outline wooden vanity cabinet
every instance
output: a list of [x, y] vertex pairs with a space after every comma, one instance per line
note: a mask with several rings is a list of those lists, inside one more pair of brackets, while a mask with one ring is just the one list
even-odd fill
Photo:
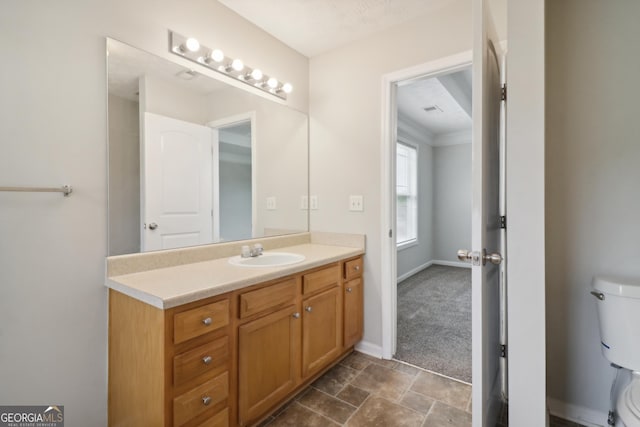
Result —
[[302, 348], [302, 378], [309, 378], [338, 357], [343, 350], [342, 335], [342, 315], [343, 311], [342, 302], [340, 265], [338, 264], [303, 275]]
[[249, 426], [258, 422], [340, 360], [362, 336], [363, 290], [361, 256], [163, 311], [110, 289], [109, 316], [109, 426], [215, 427]]
[[162, 310], [110, 289], [109, 300], [109, 384], [108, 398], [109, 408], [108, 422], [110, 426], [154, 426], [195, 427], [200, 425], [222, 427], [229, 426], [230, 402], [231, 363], [232, 346], [230, 299], [227, 294], [167, 310]]

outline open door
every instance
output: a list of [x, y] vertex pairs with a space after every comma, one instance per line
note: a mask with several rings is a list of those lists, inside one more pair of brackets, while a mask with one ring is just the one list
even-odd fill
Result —
[[500, 46], [494, 28], [488, 0], [473, 0], [473, 88], [472, 111], [473, 122], [472, 139], [472, 251], [459, 251], [459, 257], [472, 261], [472, 379], [473, 427], [495, 426], [501, 406], [500, 360], [501, 354], [500, 326], [501, 291], [501, 264], [504, 256], [501, 237], [500, 180], [501, 171], [500, 152], [500, 125], [502, 101], [502, 90], [500, 66], [501, 62]]
[[141, 236], [141, 251], [167, 249], [211, 243], [213, 230], [212, 212], [212, 202], [214, 195], [212, 165], [212, 148], [214, 132], [208, 127], [150, 113], [144, 113], [143, 129], [144, 133], [141, 157], [141, 214], [143, 225]]

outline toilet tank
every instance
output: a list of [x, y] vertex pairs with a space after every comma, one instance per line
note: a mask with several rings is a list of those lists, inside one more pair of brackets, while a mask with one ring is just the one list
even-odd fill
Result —
[[636, 371], [640, 371], [640, 278], [632, 279], [607, 276], [596, 276], [593, 280], [593, 286], [599, 323], [602, 353], [610, 361], [625, 368]]

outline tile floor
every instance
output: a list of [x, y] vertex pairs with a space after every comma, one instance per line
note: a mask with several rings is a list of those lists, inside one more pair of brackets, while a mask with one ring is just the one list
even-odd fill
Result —
[[[259, 427], [321, 427], [338, 426], [361, 427], [471, 427], [471, 385], [446, 378], [400, 362], [377, 359], [355, 351], [270, 416]], [[551, 416], [550, 427], [585, 427], [579, 424]], [[508, 427], [508, 407], [504, 406], [497, 427]]]
[[358, 427], [411, 427], [464, 427], [471, 426], [471, 385], [445, 378], [399, 362], [376, 359], [358, 352], [354, 352], [333, 368], [262, 423], [262, 427], [302, 426], [309, 427], [341, 426]]

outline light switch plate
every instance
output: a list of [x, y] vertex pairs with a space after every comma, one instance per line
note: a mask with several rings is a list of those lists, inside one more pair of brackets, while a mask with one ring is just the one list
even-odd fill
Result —
[[363, 200], [363, 196], [361, 195], [351, 195], [349, 198], [349, 211], [363, 211], [364, 209]]
[[318, 208], [318, 197], [317, 195], [314, 195], [310, 196], [310, 208], [313, 210], [317, 210]]
[[309, 208], [309, 200], [307, 195], [303, 195], [302, 197], [301, 195], [300, 205], [300, 209], [303, 210], [308, 210]]

